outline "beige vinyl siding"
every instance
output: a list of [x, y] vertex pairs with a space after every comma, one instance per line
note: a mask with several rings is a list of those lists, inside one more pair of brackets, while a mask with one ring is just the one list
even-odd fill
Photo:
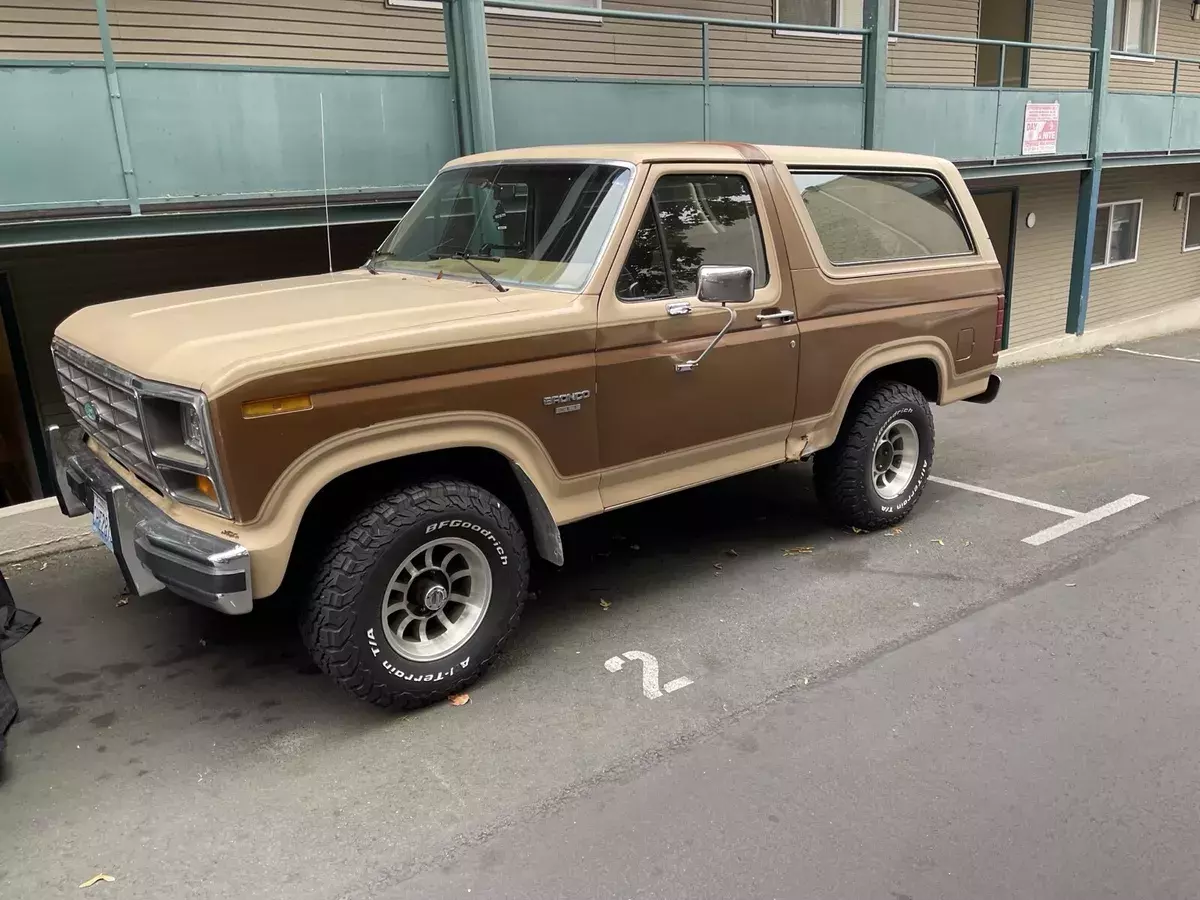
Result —
[[[1091, 42], [1092, 0], [1035, 0], [1031, 33], [1033, 43], [1062, 44], [1087, 47]], [[1031, 53], [1029, 85], [1033, 88], [1069, 88], [1086, 89], [1089, 83], [1090, 55], [1055, 51], [1036, 50]]]
[[233, 3], [220, 0], [107, 0], [115, 55], [122, 61], [170, 61], [350, 68], [440, 70], [447, 68], [441, 11], [389, 8], [380, 0], [242, 0]]
[[55, 0], [52, 4], [42, 0], [0, 0], [0, 59], [94, 59], [102, 56], [97, 15], [94, 0]]
[[1200, 298], [1200, 251], [1183, 253], [1182, 247], [1185, 211], [1173, 211], [1174, 194], [1200, 192], [1200, 166], [1165, 166], [1150, 168], [1105, 170], [1101, 186], [1100, 203], [1139, 199], [1143, 201], [1137, 262], [1092, 270], [1086, 327], [1092, 329], [1103, 324], [1144, 315], [1177, 303]]
[[[973, 45], [936, 43], [910, 40], [899, 40], [889, 46], [888, 79], [893, 82], [948, 85], [973, 85], [975, 81], [977, 48]], [[979, 0], [901, 0], [899, 23], [901, 32], [978, 37], [979, 13]]]
[[[1191, 5], [1177, 0], [1161, 0], [1155, 55], [1200, 57], [1200, 25], [1190, 20]], [[1170, 62], [1137, 60], [1113, 56], [1109, 85], [1111, 90], [1146, 92], [1169, 92], [1172, 88], [1174, 65]], [[1180, 63], [1179, 90], [1193, 92], [1200, 91], [1200, 66]]]
[[[1075, 218], [1079, 179], [1077, 172], [1024, 178], [1015, 182], [1019, 191], [1009, 333], [1009, 347], [1013, 348], [1063, 336], [1065, 330], [1074, 240]], [[1029, 213], [1037, 214], [1035, 228], [1025, 226]]]
[[[698, 25], [612, 20], [596, 23], [518, 17], [493, 12], [488, 15], [488, 41], [493, 72], [561, 73], [634, 77], [664, 76], [698, 79], [701, 74], [701, 32]], [[778, 82], [860, 82], [862, 42], [852, 38], [816, 38], [767, 30], [713, 26], [710, 30], [711, 73], [712, 79]], [[972, 84], [975, 74], [975, 47], [900, 40], [889, 45], [889, 77], [897, 82], [938, 84]], [[968, 36], [977, 34], [978, 0], [900, 0], [901, 30]], [[774, 0], [606, 0], [606, 8], [770, 22], [774, 17]]]

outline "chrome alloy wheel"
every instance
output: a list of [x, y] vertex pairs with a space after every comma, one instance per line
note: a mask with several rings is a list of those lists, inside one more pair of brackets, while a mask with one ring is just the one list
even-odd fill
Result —
[[911, 484], [916, 473], [919, 457], [920, 443], [916, 428], [906, 419], [896, 419], [887, 425], [876, 440], [873, 455], [873, 485], [878, 496], [884, 500], [894, 500], [905, 492]]
[[383, 630], [390, 645], [402, 658], [419, 662], [434, 661], [454, 652], [469, 640], [484, 619], [492, 592], [491, 569], [482, 551], [471, 542], [451, 537], [442, 537], [424, 544], [408, 555], [392, 576], [385, 590], [382, 607]]

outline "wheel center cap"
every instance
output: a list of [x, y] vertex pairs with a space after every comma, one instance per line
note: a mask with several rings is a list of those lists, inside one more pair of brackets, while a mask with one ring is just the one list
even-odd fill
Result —
[[423, 605], [431, 612], [437, 612], [443, 609], [448, 599], [448, 593], [446, 589], [439, 585], [434, 585], [426, 591], [422, 600]]
[[894, 455], [894, 449], [890, 443], [884, 442], [878, 449], [876, 457], [876, 467], [882, 470], [887, 469], [891, 465]]

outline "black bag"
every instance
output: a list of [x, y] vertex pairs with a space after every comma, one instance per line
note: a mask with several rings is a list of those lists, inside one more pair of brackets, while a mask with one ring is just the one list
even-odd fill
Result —
[[5, 736], [18, 712], [17, 702], [4, 676], [3, 669], [3, 652], [29, 634], [40, 622], [40, 617], [28, 612], [17, 609], [10, 590], [2, 573], [0, 573], [0, 751], [4, 750]]

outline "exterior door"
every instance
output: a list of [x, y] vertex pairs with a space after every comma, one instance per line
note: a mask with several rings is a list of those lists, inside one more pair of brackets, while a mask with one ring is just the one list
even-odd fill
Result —
[[1009, 325], [1011, 316], [1013, 254], [1015, 242], [1015, 231], [1017, 219], [1017, 203], [1018, 193], [1016, 187], [981, 191], [973, 193], [973, 198], [984, 222], [1003, 272], [1005, 289], [1005, 319], [1002, 349], [1007, 349]]
[[[783, 459], [785, 444], [793, 416], [798, 374], [798, 331], [786, 255], [777, 242], [776, 213], [757, 166], [714, 164], [666, 164], [653, 167], [600, 299], [597, 345], [597, 400], [602, 500], [609, 508]], [[752, 302], [725, 307], [696, 301], [697, 273], [702, 265], [747, 265], [754, 268], [756, 289]], [[699, 356], [730, 318], [727, 309], [737, 316], [729, 331], [694, 370], [680, 371], [676, 366]]]

